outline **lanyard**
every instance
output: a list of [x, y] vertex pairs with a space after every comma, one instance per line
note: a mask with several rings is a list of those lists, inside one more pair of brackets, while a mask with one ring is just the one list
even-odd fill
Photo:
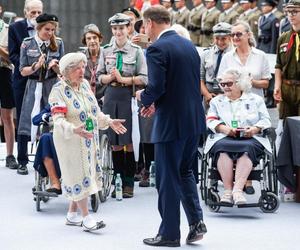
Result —
[[230, 100], [229, 102], [230, 104], [230, 109], [233, 116], [233, 118], [231, 122], [231, 126], [234, 128], [237, 128], [239, 125], [237, 119], [236, 121], [236, 116], [238, 112], [239, 110], [240, 112], [240, 107], [241, 107], [240, 103], [237, 103], [238, 102], [242, 101], [239, 99], [236, 103], [236, 107], [234, 109], [233, 101]]

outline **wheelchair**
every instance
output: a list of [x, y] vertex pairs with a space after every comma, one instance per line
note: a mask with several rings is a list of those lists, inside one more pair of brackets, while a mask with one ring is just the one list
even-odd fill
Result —
[[[260, 184], [260, 191], [261, 193], [258, 202], [237, 205], [238, 208], [258, 207], [265, 213], [273, 213], [279, 208], [278, 187], [277, 171], [275, 165], [275, 151], [276, 153], [274, 134], [275, 133], [273, 129], [266, 129], [263, 136], [268, 138], [272, 149], [272, 154], [265, 150], [257, 166], [254, 166], [247, 180], [257, 180]], [[217, 169], [216, 163], [213, 160], [212, 154], [208, 152], [201, 157], [201, 170], [199, 174], [200, 176], [200, 188], [201, 196], [208, 208], [212, 212], [218, 212], [221, 207], [233, 207], [234, 204], [220, 202], [220, 198], [218, 186], [220, 180], [222, 181], [221, 177]], [[209, 134], [208, 136], [213, 136], [213, 134]]]
[[[101, 167], [103, 172], [102, 179], [102, 190], [97, 193], [90, 196], [90, 204], [93, 212], [97, 212], [100, 202], [105, 202], [110, 193], [111, 187], [111, 183], [113, 176], [112, 152], [112, 151], [107, 135], [103, 134], [101, 137], [100, 141], [101, 163]], [[37, 171], [35, 171], [35, 185], [32, 191], [33, 193], [34, 199], [36, 206], [36, 211], [41, 211], [41, 202], [47, 203], [50, 198], [59, 196], [55, 193], [51, 193], [46, 191], [50, 185], [50, 181], [48, 176], [43, 176]], [[38, 140], [35, 144], [38, 145]], [[31, 156], [35, 156], [32, 153]]]

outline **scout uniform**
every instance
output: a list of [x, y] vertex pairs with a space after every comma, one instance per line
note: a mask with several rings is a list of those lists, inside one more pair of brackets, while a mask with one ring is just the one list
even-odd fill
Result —
[[[270, 13], [265, 14], [259, 18], [258, 37], [258, 41], [257, 48], [262, 50], [266, 53], [271, 53], [275, 54], [276, 53], [276, 49], [277, 41], [279, 34], [279, 22], [278, 20], [272, 12], [268, 12]], [[264, 2], [262, 2], [262, 5], [266, 5], [275, 6], [275, 2], [272, 0], [264, 0]]]
[[206, 9], [204, 5], [205, 4], [200, 4], [192, 9], [190, 12], [189, 17], [189, 23], [187, 27], [187, 28], [189, 31], [192, 42], [197, 46], [201, 45], [200, 44], [200, 39], [201, 21], [202, 15]]
[[203, 47], [210, 47], [213, 41], [213, 29], [212, 31], [213, 26], [217, 24], [218, 23], [218, 19], [221, 12], [214, 6], [213, 8], [208, 9], [203, 13], [201, 21], [200, 42], [200, 46]]
[[[220, 50], [217, 45], [215, 45], [203, 51], [201, 55], [201, 72], [200, 76], [202, 81], [204, 81], [207, 88], [210, 93], [218, 94], [223, 93], [223, 92], [219, 86], [217, 81], [216, 78], [218, 73], [218, 69], [220, 65], [222, 56], [229, 51], [232, 50], [232, 46], [230, 45], [223, 51]], [[231, 25], [223, 22], [224, 23], [219, 23], [213, 27], [214, 36], [227, 36], [231, 34]]]
[[[231, 24], [235, 23], [239, 15], [239, 13], [232, 7], [228, 9], [223, 11], [219, 16], [219, 22], [225, 22]], [[229, 3], [232, 1], [230, 0], [221, 0], [221, 3]]]
[[179, 24], [186, 28], [188, 27], [189, 18], [190, 10], [185, 6], [183, 7], [176, 12], [173, 17], [173, 23]]
[[[60, 60], [64, 53], [64, 49], [63, 42], [60, 38], [56, 38], [56, 42], [58, 47], [57, 51], [51, 51], [49, 47], [51, 41], [44, 41], [39, 38], [37, 33], [34, 37], [25, 38], [21, 46], [20, 57], [20, 73], [22, 68], [30, 66], [32, 67], [39, 59], [43, 52], [45, 56], [45, 62], [43, 66], [39, 69], [30, 75], [29, 75], [24, 95], [21, 112], [18, 130], [18, 135], [24, 135], [31, 136], [31, 114], [34, 104], [35, 98], [35, 90], [38, 82], [43, 82], [42, 98], [41, 102], [42, 104], [41, 108], [45, 107], [48, 103], [48, 97], [52, 89], [52, 86], [58, 81], [57, 74], [53, 69], [48, 70], [48, 66], [50, 62], [54, 59]], [[53, 15], [43, 14], [37, 17], [37, 23], [52, 21], [58, 22], [57, 17]]]

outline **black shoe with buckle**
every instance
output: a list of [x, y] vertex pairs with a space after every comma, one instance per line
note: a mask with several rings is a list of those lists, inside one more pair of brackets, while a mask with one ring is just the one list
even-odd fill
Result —
[[207, 229], [206, 226], [203, 221], [200, 221], [200, 222], [190, 225], [190, 229], [186, 240], [186, 243], [189, 244], [202, 239], [204, 234], [207, 233]]
[[180, 241], [179, 239], [173, 240], [169, 240], [165, 239], [160, 235], [158, 235], [154, 238], [147, 238], [143, 240], [143, 243], [147, 245], [153, 246], [157, 246], [174, 247], [180, 247]]
[[26, 165], [20, 165], [17, 170], [17, 173], [21, 175], [28, 175], [28, 170]]
[[248, 185], [250, 186], [245, 186], [243, 190], [246, 194], [251, 195], [255, 193], [255, 191], [253, 187], [254, 186], [252, 186]]
[[18, 169], [19, 165], [16, 161], [15, 157], [12, 155], [10, 155], [6, 157], [6, 167], [10, 169]]
[[52, 187], [53, 188], [49, 188], [45, 190], [50, 193], [54, 193], [58, 195], [61, 195], [62, 194], [62, 190], [60, 189], [59, 189]]

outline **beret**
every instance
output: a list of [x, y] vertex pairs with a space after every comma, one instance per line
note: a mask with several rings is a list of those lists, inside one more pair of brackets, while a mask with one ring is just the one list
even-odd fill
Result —
[[44, 13], [40, 15], [36, 18], [36, 22], [39, 23], [47, 22], [51, 21], [58, 22], [58, 17], [56, 15]]

